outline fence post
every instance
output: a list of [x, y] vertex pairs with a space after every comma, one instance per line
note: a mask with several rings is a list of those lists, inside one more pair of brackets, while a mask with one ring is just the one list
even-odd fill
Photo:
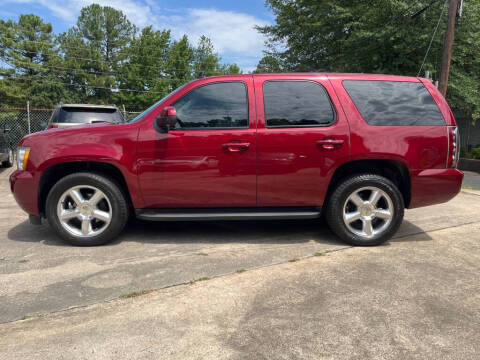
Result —
[[30, 117], [30, 112], [29, 101], [27, 101], [27, 116], [28, 130], [28, 134], [32, 133], [31, 132]]
[[126, 121], [126, 112], [124, 104], [122, 104], [124, 116], [124, 117]]

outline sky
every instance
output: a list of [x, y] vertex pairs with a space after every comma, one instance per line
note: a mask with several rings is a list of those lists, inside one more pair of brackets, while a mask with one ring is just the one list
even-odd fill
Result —
[[273, 23], [274, 19], [273, 15], [262, 0], [118, 0], [0, 0], [0, 18], [18, 20], [18, 16], [23, 13], [34, 13], [53, 25], [54, 33], [64, 32], [75, 23], [81, 8], [92, 3], [111, 6], [124, 12], [131, 21], [140, 28], [150, 25], [159, 30], [170, 29], [174, 38], [179, 38], [186, 33], [192, 43], [196, 43], [201, 34], [210, 38], [224, 63], [237, 63], [244, 72], [253, 71], [261, 57], [265, 39], [259, 32], [254, 29], [254, 25], [263, 25]]

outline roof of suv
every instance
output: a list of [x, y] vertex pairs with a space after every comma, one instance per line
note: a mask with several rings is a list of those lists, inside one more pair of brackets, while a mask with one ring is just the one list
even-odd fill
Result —
[[[364, 80], [403, 81], [419, 82], [421, 77], [396, 75], [382, 74], [353, 73], [345, 73], [301, 72], [294, 72], [292, 73], [269, 73], [224, 75], [211, 76], [207, 78], [218, 78], [245, 77], [253, 76], [264, 77], [278, 78], [287, 77], [297, 77], [301, 78], [316, 77], [327, 77], [331, 79], [343, 79], [341, 78], [349, 79]], [[201, 80], [201, 78], [195, 80]]]

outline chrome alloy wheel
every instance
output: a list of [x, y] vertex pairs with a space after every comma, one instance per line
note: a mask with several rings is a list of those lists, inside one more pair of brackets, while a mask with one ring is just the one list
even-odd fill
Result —
[[386, 230], [392, 221], [394, 214], [393, 202], [389, 195], [384, 191], [376, 187], [363, 187], [353, 192], [346, 200], [343, 207], [343, 220], [348, 229], [356, 235], [365, 238], [372, 238], [380, 234]]
[[57, 216], [62, 227], [74, 236], [85, 238], [92, 237], [101, 234], [108, 226], [112, 219], [112, 207], [108, 198], [101, 190], [92, 186], [80, 185], [71, 188], [64, 192], [60, 198], [57, 205]]

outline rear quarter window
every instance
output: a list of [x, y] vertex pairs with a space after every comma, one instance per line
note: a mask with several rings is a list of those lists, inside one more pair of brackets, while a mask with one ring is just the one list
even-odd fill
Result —
[[353, 80], [355, 81], [345, 80], [343, 86], [366, 122], [371, 125], [384, 126], [409, 126], [416, 125], [420, 126], [445, 125], [445, 121], [437, 105], [431, 95], [422, 83], [409, 82], [375, 81]]
[[53, 122], [60, 123], [85, 123], [106, 122], [117, 123], [123, 121], [123, 117], [121, 113], [116, 109], [104, 108], [86, 108], [68, 107], [64, 107], [59, 109], [57, 113], [54, 116]]

